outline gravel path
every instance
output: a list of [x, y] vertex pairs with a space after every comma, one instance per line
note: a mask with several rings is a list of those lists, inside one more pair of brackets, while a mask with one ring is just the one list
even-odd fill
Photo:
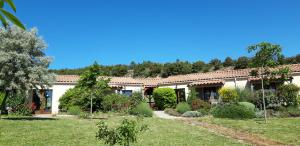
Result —
[[177, 117], [169, 115], [165, 113], [163, 112], [165, 111], [154, 111], [154, 115], [159, 118], [166, 119], [182, 119], [182, 117]]
[[195, 126], [199, 126], [208, 129], [209, 131], [223, 135], [226, 137], [242, 141], [252, 145], [263, 146], [276, 145], [286, 145], [282, 143], [274, 140], [272, 140], [255, 134], [229, 128], [214, 124], [207, 123], [205, 122], [201, 122], [196, 119], [190, 118], [177, 117], [166, 114], [164, 111], [154, 111], [154, 115], [159, 118], [166, 119], [171, 119], [181, 121], [190, 125]]

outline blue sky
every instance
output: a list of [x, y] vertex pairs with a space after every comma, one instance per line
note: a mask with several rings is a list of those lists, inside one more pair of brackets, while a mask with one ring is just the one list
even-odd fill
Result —
[[244, 55], [249, 56], [245, 48], [249, 45], [263, 41], [266, 41], [282, 45], [284, 55], [289, 56], [300, 53], [300, 0], [25, 0], [15, 0], [17, 8], [17, 15], [28, 28], [37, 27], [41, 36], [45, 39], [49, 46], [46, 53], [54, 58], [51, 68], [77, 68], [92, 64], [95, 61], [105, 65], [118, 64], [129, 64], [131, 61], [140, 62], [147, 60], [158, 62], [170, 62], [178, 59], [191, 61], [202, 60], [206, 62], [213, 58], [223, 59], [228, 56], [235, 58]]

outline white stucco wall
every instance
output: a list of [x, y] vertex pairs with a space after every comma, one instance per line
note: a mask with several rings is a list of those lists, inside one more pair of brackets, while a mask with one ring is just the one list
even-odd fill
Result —
[[231, 80], [225, 80], [224, 88], [225, 87], [230, 88], [234, 88], [236, 87], [240, 89], [245, 89], [247, 86], [247, 81], [248, 83], [247, 79], [237, 79], [236, 81], [233, 79], [229, 79]]
[[300, 87], [300, 74], [298, 74], [294, 76], [293, 77], [292, 83], [293, 83]]
[[189, 89], [187, 84], [180, 84], [180, 85], [161, 85], [157, 88], [167, 88], [168, 87], [169, 88], [176, 89], [176, 86], [177, 86], [177, 89], [184, 89], [185, 91], [185, 95], [186, 101], [189, 93]]
[[[293, 78], [292, 83], [298, 85], [296, 86], [300, 87], [300, 73], [298, 74], [293, 75]], [[300, 96], [300, 91], [299, 94]]]
[[143, 91], [143, 87], [141, 86], [125, 86], [121, 89], [124, 90], [132, 90], [132, 92], [142, 92]]
[[53, 85], [52, 88], [53, 92], [52, 99], [52, 112], [50, 113], [55, 114], [57, 114], [59, 110], [58, 105], [59, 107], [59, 99], [68, 89], [73, 88], [76, 86], [74, 85]]

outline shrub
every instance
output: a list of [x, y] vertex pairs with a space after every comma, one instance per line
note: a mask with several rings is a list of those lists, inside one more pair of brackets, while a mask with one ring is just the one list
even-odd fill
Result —
[[139, 104], [134, 108], [130, 111], [130, 114], [139, 115], [146, 117], [152, 117], [153, 113], [152, 109], [151, 109], [147, 103], [145, 103], [143, 102]]
[[189, 95], [188, 93], [187, 103], [191, 106], [192, 106], [192, 102], [198, 98], [198, 93], [197, 93], [195, 88], [191, 88]]
[[72, 115], [76, 115], [79, 116], [80, 115], [82, 111], [80, 107], [78, 106], [72, 106], [68, 108], [68, 114]]
[[181, 114], [174, 109], [172, 108], [167, 108], [163, 111], [166, 113], [173, 116], [181, 116]]
[[282, 106], [293, 106], [298, 105], [298, 96], [300, 88], [294, 84], [286, 84], [281, 86], [280, 86], [277, 91], [277, 96], [278, 96]]
[[237, 89], [238, 96], [238, 100], [241, 102], [247, 102], [256, 103], [257, 101], [256, 97], [255, 99], [255, 94], [250, 90], [246, 88], [247, 89]]
[[156, 88], [153, 92], [153, 96], [156, 107], [161, 110], [162, 109], [175, 107], [176, 103], [176, 95], [174, 89], [168, 88]]
[[255, 110], [255, 105], [249, 102], [240, 102], [237, 104], [242, 105], [246, 108], [250, 110], [256, 111]]
[[176, 106], [176, 111], [182, 114], [186, 112], [186, 111], [190, 111], [191, 109], [188, 103], [182, 102], [180, 103]]
[[200, 109], [196, 110], [199, 112], [204, 116], [205, 115], [209, 115], [210, 114], [210, 110], [212, 109]]
[[90, 113], [85, 112], [81, 112], [79, 115], [80, 118], [85, 119], [89, 118], [90, 114]]
[[[64, 95], [59, 99], [59, 109], [62, 111], [68, 111], [68, 108], [72, 106], [79, 106], [82, 110], [87, 111], [91, 110], [90, 109], [90, 103], [91, 93], [86, 90], [82, 88], [76, 87], [66, 91]], [[103, 97], [102, 93], [100, 94], [96, 93], [98, 94], [93, 95], [93, 111], [96, 111], [101, 109], [102, 97]]]
[[143, 96], [141, 92], [133, 92], [133, 93], [130, 97], [129, 96], [130, 104], [131, 107], [135, 107], [142, 102], [143, 102]]
[[232, 102], [237, 101], [238, 97], [238, 94], [236, 90], [234, 89], [223, 87], [218, 91], [218, 92], [221, 98], [222, 102]]
[[289, 114], [289, 116], [294, 117], [300, 117], [300, 108], [296, 106], [289, 106], [291, 107], [287, 107], [287, 111]]
[[[276, 109], [280, 107], [281, 105], [281, 103], [278, 97], [276, 96], [275, 91], [271, 90], [264, 90], [265, 94], [265, 98], [266, 108], [271, 109]], [[263, 109], [263, 103], [262, 94], [262, 90], [257, 90], [255, 94], [255, 98], [257, 99], [255, 104], [257, 104], [255, 105], [261, 109]]]
[[4, 93], [0, 91], [0, 104], [2, 104], [2, 102], [5, 96], [5, 93]]
[[195, 99], [194, 101], [193, 99], [191, 106], [192, 110], [205, 109], [210, 109], [211, 105], [207, 102], [200, 99]]
[[202, 115], [200, 112], [196, 111], [188, 111], [186, 112], [181, 116], [186, 117], [201, 117]]
[[23, 97], [22, 93], [17, 93], [13, 95], [8, 97], [7, 102], [6, 101], [8, 108], [9, 106], [9, 113], [12, 114], [26, 116], [28, 116], [32, 114], [32, 111], [25, 101], [26, 101], [24, 95]]
[[224, 118], [241, 119], [245, 119], [254, 118], [255, 116], [255, 111], [253, 110], [251, 110], [243, 105], [234, 103], [230, 103], [232, 104], [217, 105], [216, 107], [212, 108], [212, 115], [215, 117], [220, 118]]
[[264, 116], [264, 111], [260, 110], [255, 112], [255, 117], [258, 118], [263, 118]]
[[130, 103], [129, 97], [124, 95], [118, 94], [110, 94], [103, 97], [102, 105], [103, 109], [105, 112], [110, 111], [125, 111], [129, 109]]
[[105, 122], [101, 121], [97, 124], [98, 130], [98, 131], [96, 134], [96, 138], [99, 140], [103, 140], [105, 144], [108, 144], [112, 146], [117, 144], [127, 146], [129, 146], [131, 142], [132, 143], [136, 142], [138, 137], [137, 137], [139, 133], [147, 130], [148, 129], [147, 125], [139, 125], [138, 121], [124, 119], [119, 127], [115, 128], [109, 128]]

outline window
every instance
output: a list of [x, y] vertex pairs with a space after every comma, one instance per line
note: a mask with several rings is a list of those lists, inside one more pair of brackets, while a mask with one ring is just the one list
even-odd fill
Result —
[[122, 90], [122, 94], [127, 96], [131, 96], [132, 94], [132, 90]]

